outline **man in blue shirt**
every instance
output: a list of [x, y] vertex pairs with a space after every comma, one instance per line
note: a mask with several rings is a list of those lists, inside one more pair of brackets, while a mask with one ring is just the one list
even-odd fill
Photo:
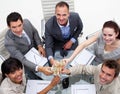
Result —
[[50, 61], [50, 65], [52, 65], [56, 63], [55, 60], [59, 60], [64, 58], [65, 56], [69, 57], [71, 53], [72, 55], [73, 50], [77, 47], [78, 43], [78, 40], [77, 39], [83, 28], [83, 25], [81, 20], [78, 14], [76, 13], [72, 13], [74, 12], [70, 13], [69, 10], [69, 5], [65, 2], [62, 1], [58, 3], [55, 8], [55, 16], [51, 17], [47, 22], [45, 26], [45, 48], [48, 60]]

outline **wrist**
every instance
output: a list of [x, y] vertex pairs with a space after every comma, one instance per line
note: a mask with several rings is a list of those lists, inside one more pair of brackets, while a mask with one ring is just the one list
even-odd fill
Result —
[[38, 45], [38, 49], [43, 48], [43, 46], [42, 45]]
[[67, 74], [67, 75], [71, 75], [71, 72], [70, 72], [68, 73]]
[[52, 57], [50, 60], [51, 65], [55, 64], [54, 63], [54, 59]]
[[41, 66], [39, 66], [38, 69], [39, 72], [43, 72], [44, 68]]
[[67, 75], [71, 75], [71, 73], [69, 69], [68, 70]]

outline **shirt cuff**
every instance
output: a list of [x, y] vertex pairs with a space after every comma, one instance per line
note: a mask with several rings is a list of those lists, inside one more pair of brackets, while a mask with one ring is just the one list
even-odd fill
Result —
[[71, 38], [71, 40], [74, 44], [76, 41], [76, 39], [75, 38]]
[[53, 59], [53, 56], [49, 56], [48, 59], [49, 61], [52, 57]]
[[38, 67], [40, 66], [36, 66], [35, 71], [38, 71]]

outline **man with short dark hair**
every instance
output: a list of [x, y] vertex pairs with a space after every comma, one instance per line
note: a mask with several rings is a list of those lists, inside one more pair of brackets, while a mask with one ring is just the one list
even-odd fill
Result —
[[90, 65], [79, 65], [72, 67], [68, 69], [65, 69], [61, 72], [67, 74], [68, 74], [72, 76], [77, 74], [81, 74], [94, 75], [94, 83], [96, 87], [96, 90], [97, 94], [119, 94], [120, 92], [120, 78], [119, 74], [120, 70], [120, 66], [117, 61], [113, 60], [107, 60], [101, 65], [96, 66]]
[[[9, 29], [6, 34], [5, 39], [5, 46], [9, 52], [11, 57], [17, 58], [18, 59], [22, 62], [25, 67], [25, 72], [27, 73], [27, 77], [31, 79], [40, 79], [39, 77], [35, 75], [35, 71], [41, 71], [43, 68], [44, 67], [38, 66], [32, 62], [31, 62], [24, 57], [25, 54], [33, 47], [34, 47], [38, 50], [41, 55], [45, 56], [45, 51], [43, 47], [43, 45], [37, 31], [34, 27], [30, 22], [30, 21], [26, 19], [24, 20], [23, 20], [21, 15], [20, 14], [16, 12], [14, 12], [10, 13], [7, 17], [7, 24], [9, 28]], [[46, 68], [45, 66], [44, 68]]]
[[83, 28], [83, 24], [78, 14], [79, 13], [71, 12], [70, 14], [69, 10], [69, 6], [66, 2], [62, 1], [58, 3], [57, 4], [55, 8], [55, 16], [51, 17], [47, 22], [45, 26], [45, 48], [48, 60], [50, 61], [50, 65], [52, 65], [56, 63], [55, 59], [56, 60], [60, 60], [64, 58], [64, 57], [68, 57], [72, 54], [73, 50], [77, 47], [78, 43], [78, 40], [77, 39]]

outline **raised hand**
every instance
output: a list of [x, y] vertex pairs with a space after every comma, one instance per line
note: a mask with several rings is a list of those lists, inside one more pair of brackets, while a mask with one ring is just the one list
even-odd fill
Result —
[[61, 72], [65, 65], [66, 64], [62, 61], [58, 62], [60, 61], [56, 61], [56, 63], [52, 66], [51, 70], [52, 70], [54, 75], [56, 75], [60, 76]]
[[41, 72], [42, 72], [46, 75], [52, 75], [53, 73], [53, 71], [51, 71], [51, 67], [43, 67], [39, 66], [38, 71]]
[[49, 85], [46, 87], [41, 91], [36, 94], [47, 94], [49, 91], [50, 90], [59, 83], [60, 79], [60, 77], [58, 76], [54, 76], [54, 77]]
[[70, 62], [70, 59], [69, 58], [65, 58], [61, 60], [64, 62], [65, 66]]
[[70, 75], [70, 70], [65, 68], [63, 69], [62, 69], [61, 73], [64, 74]]

